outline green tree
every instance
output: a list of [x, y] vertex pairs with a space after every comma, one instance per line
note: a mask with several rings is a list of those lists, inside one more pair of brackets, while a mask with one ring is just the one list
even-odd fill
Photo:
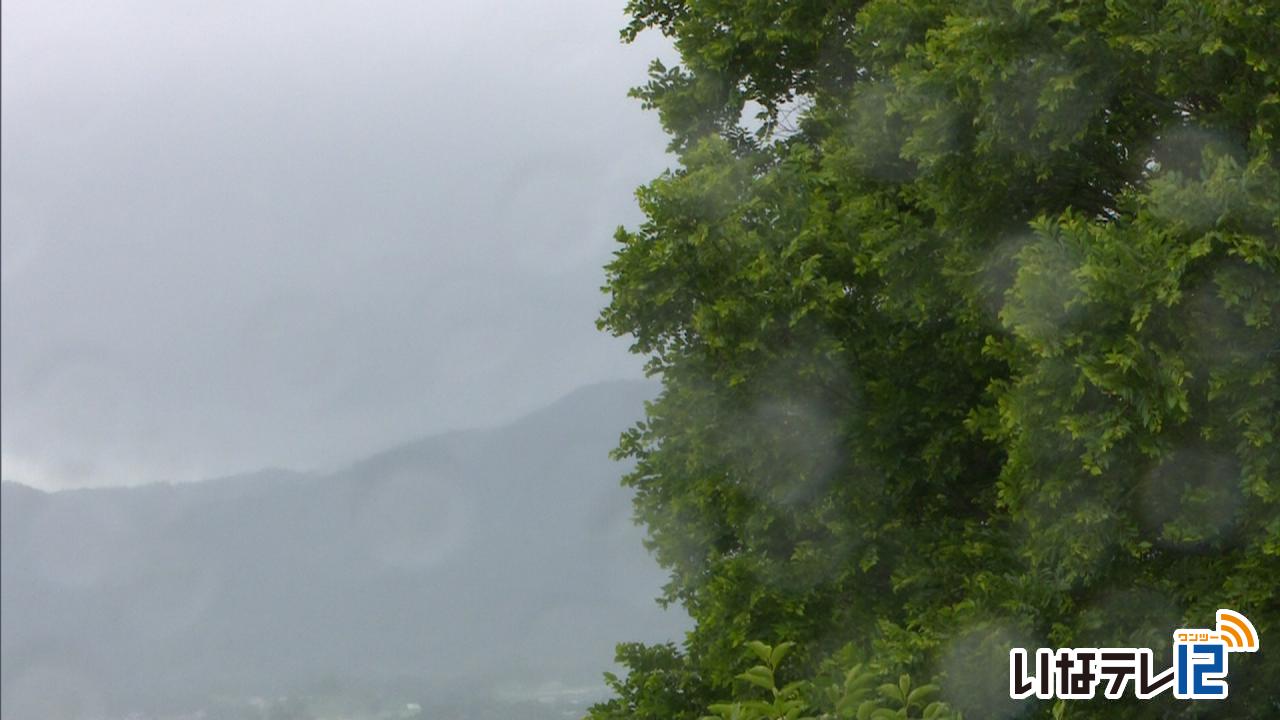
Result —
[[940, 677], [943, 699], [972, 718], [1051, 713], [1073, 717], [1275, 717], [1280, 711], [1280, 652], [1264, 652], [1232, 662], [1230, 702], [1189, 702], [1016, 704], [1005, 693], [1008, 646], [1151, 645], [1165, 659], [1173, 627], [1208, 625], [1217, 607], [1235, 607], [1280, 643], [1280, 169], [1280, 3], [1176, 0], [879, 0], [848, 2], [733, 0], [631, 0], [624, 40], [652, 28], [672, 39], [682, 59], [676, 68], [654, 63], [649, 82], [633, 93], [658, 113], [679, 164], [636, 192], [646, 221], [619, 234], [601, 327], [631, 338], [664, 389], [617, 451], [637, 463], [627, 479], [657, 558], [671, 572], [663, 599], [685, 606], [697, 623], [681, 649], [622, 648], [630, 673], [595, 718], [695, 718], [731, 690], [749, 639], [791, 640], [803, 648], [789, 680], [806, 676], [840, 651], [878, 671]]

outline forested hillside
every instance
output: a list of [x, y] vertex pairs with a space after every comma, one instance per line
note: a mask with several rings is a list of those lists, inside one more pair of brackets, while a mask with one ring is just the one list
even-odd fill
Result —
[[627, 494], [617, 483], [624, 466], [609, 460], [609, 448], [654, 389], [647, 383], [609, 383], [583, 389], [546, 409], [499, 429], [451, 433], [398, 447], [331, 474], [301, 475], [277, 470], [209, 482], [45, 493], [5, 482], [2, 507], [3, 716], [7, 720], [142, 716], [273, 717], [395, 717], [411, 701], [429, 718], [450, 714], [467, 718], [559, 717], [601, 695], [600, 673], [620, 632], [651, 640], [677, 639], [685, 623], [678, 611], [663, 613], [654, 603], [662, 575], [641, 546], [641, 532], [632, 525]]

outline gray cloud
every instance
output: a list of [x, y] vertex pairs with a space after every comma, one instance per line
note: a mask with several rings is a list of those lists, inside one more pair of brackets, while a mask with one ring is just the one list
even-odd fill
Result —
[[3, 477], [45, 487], [192, 479], [271, 465], [318, 469], [425, 432], [502, 421], [588, 382], [640, 374], [639, 362], [593, 326], [614, 225], [637, 221], [631, 190], [667, 165], [657, 119], [624, 94], [642, 81], [649, 58], [670, 53], [655, 37], [620, 46], [621, 6], [597, 3], [271, 2], [66, 2], [14, 0], [3, 7], [3, 298]]

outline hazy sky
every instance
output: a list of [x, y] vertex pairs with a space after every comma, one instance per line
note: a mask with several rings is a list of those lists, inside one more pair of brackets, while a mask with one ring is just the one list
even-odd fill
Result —
[[47, 488], [194, 479], [276, 465], [302, 469], [331, 467], [400, 441], [447, 428], [495, 424], [596, 380], [640, 376], [640, 362], [594, 326], [613, 227], [638, 220], [631, 191], [669, 164], [656, 117], [625, 96], [654, 56], [667, 53], [659, 36], [621, 46], [622, 2], [222, 2], [6, 0], [3, 5], [2, 445], [4, 478]]

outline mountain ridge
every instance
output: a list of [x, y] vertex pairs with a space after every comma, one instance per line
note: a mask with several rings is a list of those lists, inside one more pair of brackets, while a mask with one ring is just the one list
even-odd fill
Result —
[[[11, 486], [27, 489], [43, 495], [74, 492], [124, 490], [161, 487], [183, 487], [197, 485], [221, 485], [259, 482], [264, 479], [270, 480], [289, 479], [303, 480], [341, 473], [356, 465], [415, 446], [440, 442], [495, 431], [532, 420], [580, 397], [599, 394], [610, 391], [647, 400], [656, 396], [660, 384], [650, 379], [614, 379], [596, 382], [577, 387], [560, 397], [525, 413], [505, 423], [445, 430], [421, 435], [369, 452], [356, 459], [343, 462], [322, 470], [303, 470], [277, 465], [268, 465], [257, 469], [224, 474], [188, 481], [161, 480], [136, 484], [107, 485], [45, 489], [11, 478], [0, 479], [0, 487]], [[638, 413], [632, 422], [641, 420]]]
[[607, 460], [619, 434], [638, 419], [656, 388], [650, 383], [620, 382], [586, 387], [504, 426], [429, 436], [384, 450], [328, 473], [260, 472], [221, 480], [46, 492], [6, 481], [3, 508], [3, 698], [5, 718], [79, 718], [116, 712], [202, 709], [211, 697], [297, 696], [322, 685], [342, 696], [377, 691], [429, 706], [431, 697], [498, 698], [549, 687], [598, 689], [616, 640], [673, 640], [686, 622], [653, 602], [665, 577], [641, 546], [642, 533], [631, 521], [629, 494], [618, 482], [626, 466]]

